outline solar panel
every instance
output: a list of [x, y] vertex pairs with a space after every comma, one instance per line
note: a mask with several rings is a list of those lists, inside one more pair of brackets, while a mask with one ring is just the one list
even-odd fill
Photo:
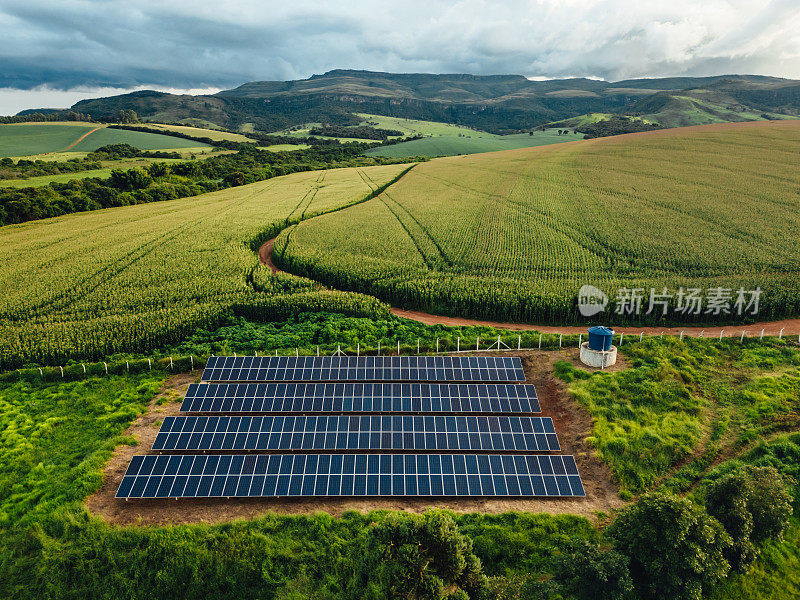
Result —
[[153, 450], [174, 452], [185, 451], [339, 451], [345, 450], [422, 451], [543, 452], [560, 450], [552, 419], [548, 417], [435, 415], [280, 416], [188, 416], [166, 417], [153, 445]]
[[203, 383], [190, 385], [181, 407], [181, 412], [244, 413], [340, 413], [344, 412], [385, 413], [402, 413], [406, 412], [427, 413], [539, 413], [540, 409], [535, 387], [529, 384], [483, 383], [455, 384], [443, 383]]
[[117, 498], [297, 497], [320, 496], [430, 496], [579, 497], [585, 495], [574, 457], [553, 455], [399, 454], [288, 454], [252, 455], [134, 455], [116, 495]]
[[467, 356], [386, 356], [258, 357], [211, 356], [206, 365], [202, 380], [212, 382], [237, 381], [436, 381], [448, 382], [469, 381], [524, 381], [525, 377], [519, 357]]

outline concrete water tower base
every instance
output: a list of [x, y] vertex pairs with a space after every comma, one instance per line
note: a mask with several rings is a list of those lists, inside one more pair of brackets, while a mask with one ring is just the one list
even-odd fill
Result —
[[602, 351], [590, 349], [588, 342], [583, 342], [580, 348], [580, 360], [586, 365], [597, 368], [605, 368], [615, 364], [617, 359], [617, 347], [612, 345], [608, 351]]

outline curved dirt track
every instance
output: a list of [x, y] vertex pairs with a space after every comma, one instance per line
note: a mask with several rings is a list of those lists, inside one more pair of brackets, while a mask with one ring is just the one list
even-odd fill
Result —
[[81, 136], [65, 148], [57, 152], [65, 152], [69, 150], [75, 146], [87, 137], [100, 129], [104, 126], [100, 126], [90, 130]]
[[[741, 336], [743, 330], [746, 336], [760, 335], [763, 329], [764, 335], [777, 336], [782, 332], [786, 336], [800, 335], [800, 319], [787, 319], [777, 321], [752, 323], [743, 325], [728, 325], [720, 327], [613, 327], [617, 333], [655, 335], [678, 335], [682, 332], [688, 336], [697, 337], [701, 335], [705, 337], [732, 337]], [[522, 331], [534, 330], [544, 333], [580, 334], [586, 332], [587, 326], [554, 326], [488, 321], [438, 315], [412, 310], [391, 307], [392, 314], [429, 325], [462, 326], [483, 326]], [[261, 263], [270, 267], [273, 273], [284, 272], [272, 262], [272, 254], [276, 237], [262, 244], [258, 253]]]

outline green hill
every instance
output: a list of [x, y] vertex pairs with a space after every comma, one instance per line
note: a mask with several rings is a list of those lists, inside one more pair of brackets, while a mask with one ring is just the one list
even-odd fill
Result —
[[356, 113], [456, 124], [497, 134], [518, 132], [546, 123], [589, 113], [618, 113], [628, 111], [632, 105], [655, 94], [689, 90], [726, 88], [727, 93], [752, 110], [797, 114], [800, 109], [800, 82], [778, 78], [746, 75], [691, 78], [640, 79], [609, 82], [579, 78], [559, 80], [533, 81], [518, 75], [481, 76], [462, 74], [400, 74], [347, 70], [336, 70], [297, 81], [261, 81], [245, 83], [237, 88], [206, 96], [174, 95], [151, 91], [81, 101], [72, 108], [96, 119], [111, 119], [122, 109], [131, 109], [148, 121], [177, 122], [188, 119], [237, 131], [256, 130], [270, 132], [311, 123], [354, 125], [360, 120]]

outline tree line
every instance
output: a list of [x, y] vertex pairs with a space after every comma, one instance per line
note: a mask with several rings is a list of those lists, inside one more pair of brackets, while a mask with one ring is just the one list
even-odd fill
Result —
[[391, 137], [403, 136], [403, 132], [398, 130], [384, 129], [365, 125], [352, 127], [344, 126], [329, 126], [312, 127], [309, 131], [310, 136], [321, 136], [345, 138], [352, 138], [376, 140], [385, 140]]
[[38, 187], [0, 189], [0, 226], [84, 211], [182, 198], [242, 185], [296, 172], [320, 169], [411, 162], [407, 159], [390, 159], [379, 157], [363, 157], [364, 144], [343, 144], [336, 144], [278, 153], [258, 149], [254, 144], [237, 144], [238, 153], [212, 157], [201, 161], [193, 160], [170, 164], [161, 162], [152, 163], [146, 167], [113, 171], [108, 178], [85, 178]]

